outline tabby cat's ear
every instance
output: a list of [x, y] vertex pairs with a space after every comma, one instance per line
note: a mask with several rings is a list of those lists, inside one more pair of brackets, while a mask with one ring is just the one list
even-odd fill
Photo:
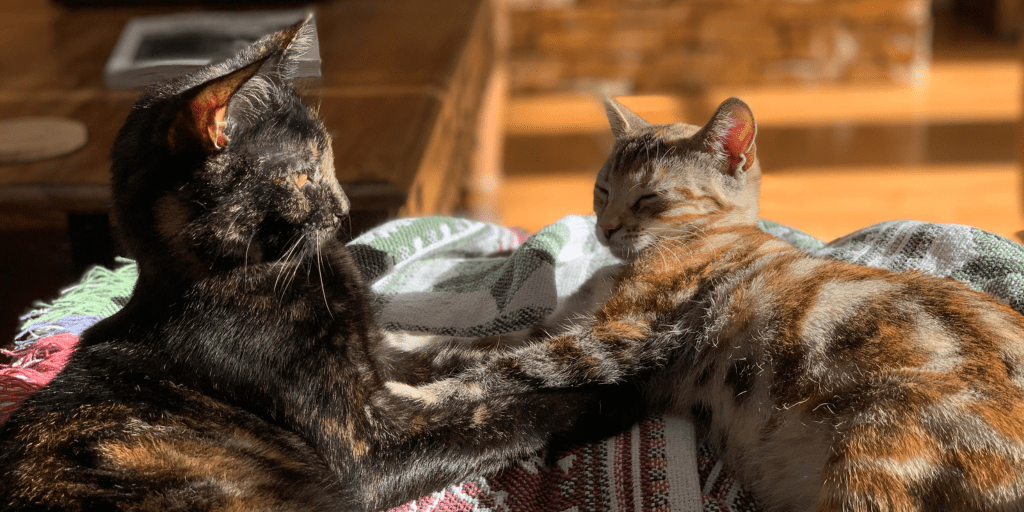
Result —
[[725, 157], [728, 165], [727, 173], [734, 175], [741, 171], [747, 171], [753, 164], [756, 152], [755, 138], [757, 129], [753, 114], [749, 106], [738, 98], [733, 97], [726, 100], [719, 106], [712, 118], [701, 131], [708, 149]]
[[649, 123], [620, 103], [609, 97], [605, 97], [604, 102], [607, 116], [611, 126], [611, 129], [616, 140], [625, 138], [640, 128], [651, 125]]

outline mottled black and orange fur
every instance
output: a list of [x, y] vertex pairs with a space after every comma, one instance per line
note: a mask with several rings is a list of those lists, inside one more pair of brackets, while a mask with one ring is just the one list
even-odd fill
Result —
[[[757, 229], [760, 166], [755, 155], [756, 124], [748, 105], [734, 98], [723, 103], [706, 126], [650, 124], [611, 99], [606, 104], [616, 142], [611, 156], [599, 174], [594, 191], [598, 238], [628, 262], [592, 322], [617, 330], [606, 337], [677, 336], [685, 348], [672, 367], [649, 382], [646, 392], [651, 403], [697, 419], [728, 464], [767, 510], [834, 512], [873, 511], [1024, 511], [1024, 317], [1009, 306], [964, 284], [914, 271], [899, 273], [809, 255]], [[609, 324], [609, 317], [629, 320]]]
[[391, 346], [375, 322], [368, 291], [338, 235], [350, 206], [334, 174], [330, 138], [314, 110], [302, 103], [288, 79], [297, 54], [309, 40], [309, 29], [302, 24], [258, 41], [232, 59], [148, 89], [131, 112], [111, 152], [114, 213], [127, 247], [137, 260], [140, 273], [132, 297], [122, 310], [86, 331], [66, 369], [32, 397], [0, 429], [0, 509], [7, 511], [48, 510], [340, 510], [369, 511], [394, 506], [472, 477], [497, 470], [558, 438], [627, 425], [641, 413], [634, 386], [614, 385], [658, 365], [672, 353], [672, 343], [638, 345], [595, 339], [590, 343], [541, 342], [513, 351], [467, 352], [455, 343], [439, 343], [415, 352]]

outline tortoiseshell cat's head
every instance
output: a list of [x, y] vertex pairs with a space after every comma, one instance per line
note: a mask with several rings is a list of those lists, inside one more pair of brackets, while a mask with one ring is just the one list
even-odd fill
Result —
[[191, 274], [301, 257], [329, 237], [334, 237], [350, 206], [335, 177], [330, 139], [316, 113], [301, 101], [289, 79], [302, 52], [310, 45], [312, 29], [307, 21], [262, 39], [234, 58], [145, 91], [130, 114], [112, 149], [112, 182], [115, 200], [115, 216], [131, 255], [138, 259], [143, 274], [153, 267]]
[[730, 98], [720, 105], [710, 121], [703, 127], [680, 123], [665, 125], [651, 124], [612, 99], [607, 99], [605, 106], [615, 140], [612, 153], [600, 171], [594, 189], [594, 209], [597, 216], [597, 237], [617, 257], [630, 260], [662, 236], [700, 232], [707, 225], [721, 226], [753, 223], [757, 221], [760, 168], [755, 152], [756, 125], [750, 108], [738, 98]]

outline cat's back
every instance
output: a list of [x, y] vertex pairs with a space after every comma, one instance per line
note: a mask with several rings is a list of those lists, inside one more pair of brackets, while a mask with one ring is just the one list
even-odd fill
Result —
[[144, 369], [142, 358], [123, 357], [131, 348], [100, 342], [82, 348], [50, 384], [30, 397], [0, 431], [0, 507], [4, 510], [193, 510], [197, 503], [205, 504], [203, 510], [336, 510], [344, 497], [333, 494], [335, 480], [318, 455], [293, 434], [239, 408], [224, 403]]
[[[794, 249], [752, 252], [744, 267], [708, 296], [703, 349], [683, 384], [695, 401], [696, 414], [711, 413], [721, 447], [767, 504], [800, 509], [827, 504], [822, 510], [872, 509], [883, 499], [899, 510], [1020, 510], [1024, 502], [1024, 316], [989, 295], [972, 290], [964, 283], [915, 271], [894, 272], [806, 254]], [[820, 484], [807, 487], [808, 479]]]
[[[885, 380], [893, 372], [958, 382], [960, 386], [986, 390], [988, 394], [1021, 400], [1024, 396], [1024, 316], [992, 296], [971, 289], [967, 284], [917, 271], [896, 272], [827, 258], [810, 257], [795, 249], [765, 260], [760, 269], [737, 283], [719, 314], [728, 314], [751, 329], [750, 338], [771, 334], [771, 343], [760, 345], [772, 353], [775, 369], [777, 393], [813, 382], [816, 388], [838, 391], [861, 382], [864, 377]], [[737, 314], [743, 310], [753, 312], [745, 317]]]
[[[877, 271], [842, 262], [842, 273], [823, 284], [835, 290], [822, 289], [804, 321], [808, 342], [822, 345], [817, 355], [807, 358], [805, 381], [821, 383], [817, 393], [807, 391], [809, 416], [819, 420], [838, 420], [824, 479], [843, 483], [825, 487], [821, 500], [837, 507], [869, 503], [881, 495], [902, 506], [933, 510], [1024, 510], [1024, 317], [1007, 305], [960, 282], [917, 272]], [[783, 384], [799, 388], [799, 376]]]

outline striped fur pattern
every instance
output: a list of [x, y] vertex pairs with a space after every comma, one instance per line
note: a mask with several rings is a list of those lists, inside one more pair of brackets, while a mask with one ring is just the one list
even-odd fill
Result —
[[630, 319], [615, 326], [626, 336], [672, 333], [682, 339], [682, 354], [670, 369], [648, 382], [648, 400], [675, 413], [691, 415], [764, 508], [771, 511], [1024, 511], [1024, 318], [1010, 307], [961, 283], [916, 272], [899, 273], [810, 256], [756, 228], [760, 166], [755, 156], [756, 125], [748, 105], [733, 97], [722, 104], [706, 126], [652, 125], [611, 99], [606, 106], [616, 140], [613, 152], [598, 176], [594, 192], [598, 237], [627, 262], [612, 295], [595, 314], [597, 321], [612, 316]]
[[563, 436], [598, 435], [631, 424], [644, 412], [636, 386], [616, 386], [667, 360], [675, 342], [631, 344], [600, 337], [571, 345], [560, 339], [520, 348], [468, 351], [453, 342], [396, 351], [376, 323], [367, 289], [340, 237], [350, 205], [335, 176], [329, 136], [314, 110], [304, 105], [287, 78], [296, 54], [310, 36], [304, 23], [261, 40], [232, 59], [146, 90], [131, 112], [111, 152], [114, 210], [125, 244], [137, 261], [140, 274], [131, 298], [121, 311], [87, 330], [65, 370], [31, 398], [0, 429], [0, 509], [7, 511], [66, 510], [174, 511], [179, 510], [371, 511], [392, 507], [478, 475], [494, 472]]

